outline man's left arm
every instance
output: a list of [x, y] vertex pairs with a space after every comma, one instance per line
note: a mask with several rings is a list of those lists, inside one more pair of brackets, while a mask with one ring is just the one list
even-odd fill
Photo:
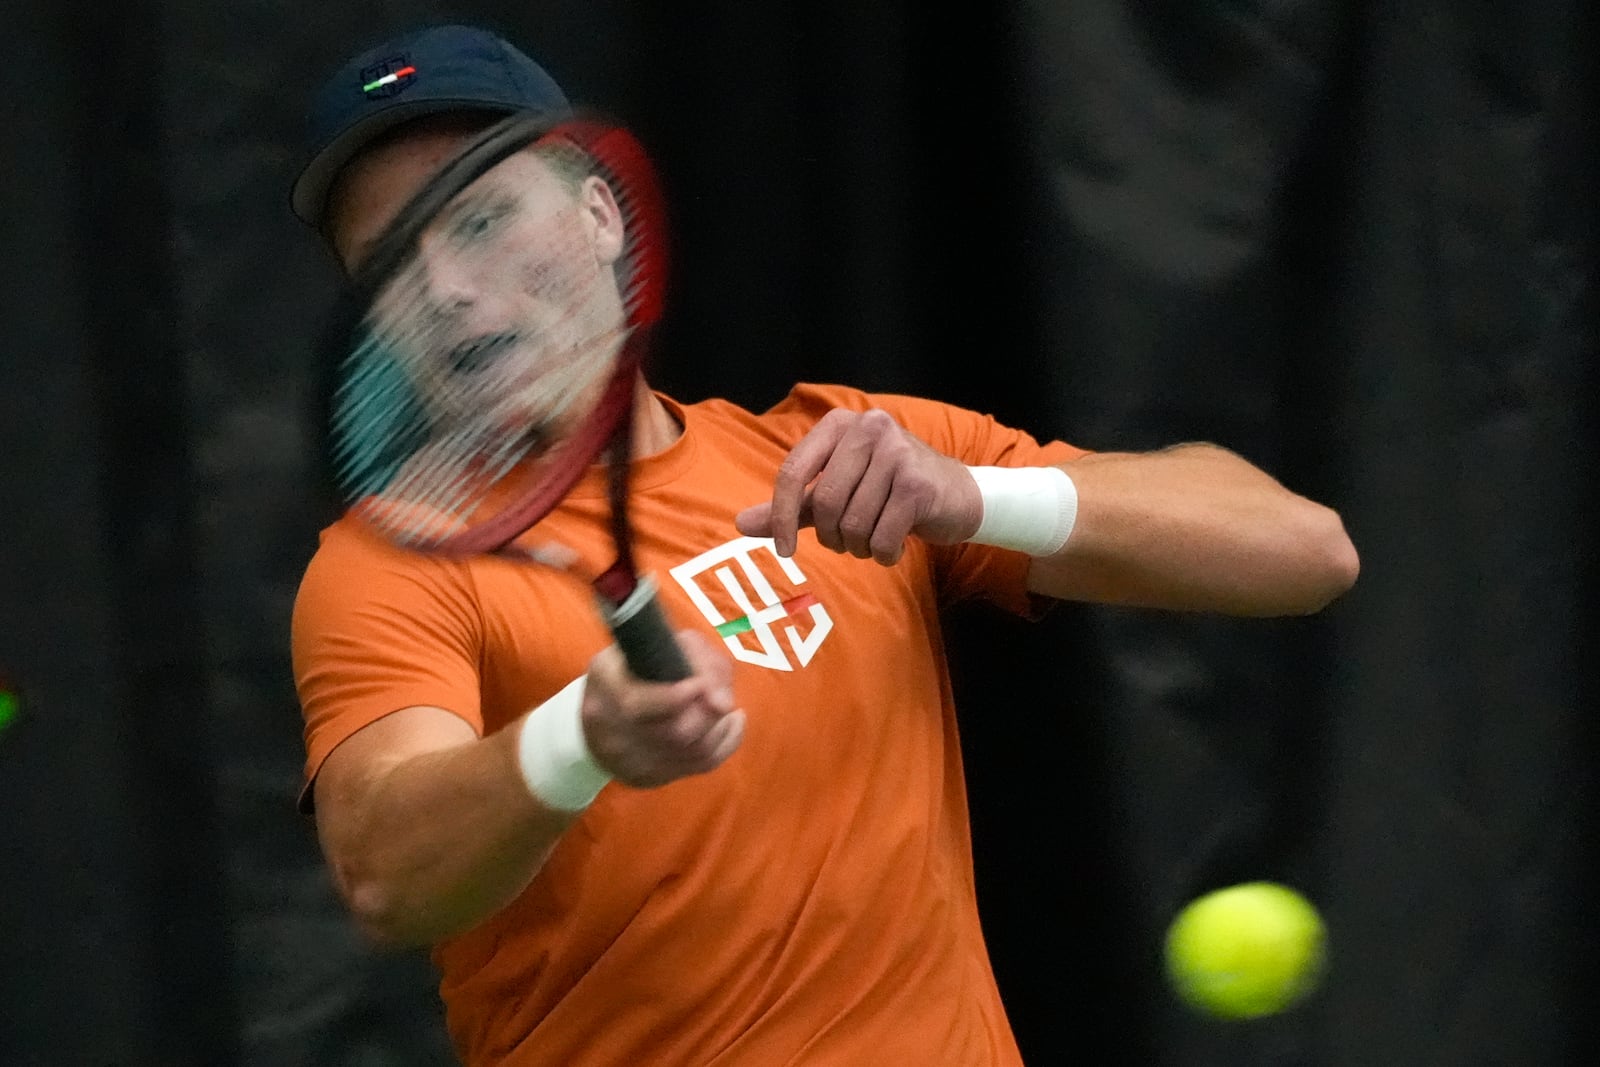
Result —
[[900, 559], [908, 535], [946, 546], [969, 540], [1026, 551], [1033, 557], [1026, 580], [1030, 591], [1052, 598], [1259, 617], [1316, 613], [1354, 584], [1359, 567], [1358, 556], [1336, 512], [1291, 491], [1258, 467], [1226, 449], [1208, 444], [1187, 444], [1147, 453], [1092, 453], [1061, 464], [1059, 472], [1045, 468], [970, 467], [929, 447], [884, 410], [828, 411], [791, 451], [777, 473], [771, 497], [742, 511], [734, 521], [742, 534], [773, 538], [779, 555], [794, 554], [798, 529], [811, 526], [823, 548], [892, 565]]
[[1186, 444], [1148, 453], [1094, 453], [1062, 464], [1077, 492], [1077, 514], [1066, 543], [1055, 553], [1032, 560], [1027, 579], [1031, 592], [1061, 599], [1248, 616], [1302, 615], [1317, 612], [1351, 587], [1359, 571], [1359, 557], [1337, 512], [1295, 493], [1235, 453], [1210, 444]]

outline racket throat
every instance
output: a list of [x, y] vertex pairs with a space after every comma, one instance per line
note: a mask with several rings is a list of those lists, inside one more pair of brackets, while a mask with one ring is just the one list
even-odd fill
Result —
[[[632, 456], [634, 411], [631, 400], [617, 409], [614, 432], [605, 449], [605, 459], [608, 469], [607, 484], [611, 535], [618, 554], [611, 565], [594, 580], [594, 588], [618, 612], [642, 588], [632, 554], [632, 533], [628, 520]], [[631, 395], [633, 384], [631, 373], [625, 383], [620, 377], [611, 381], [608, 393], [616, 394], [618, 402], [624, 399], [618, 391], [624, 385]]]
[[594, 580], [593, 585], [597, 592], [606, 602], [608, 612], [618, 615], [622, 614], [630, 601], [648, 595], [646, 584], [634, 572], [630, 561], [620, 558]]

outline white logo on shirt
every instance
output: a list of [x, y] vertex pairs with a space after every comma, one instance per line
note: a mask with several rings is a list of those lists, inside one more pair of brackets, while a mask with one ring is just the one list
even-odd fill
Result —
[[[781, 600], [761, 568], [775, 561], [792, 587], [803, 586], [807, 579], [793, 559], [777, 555], [772, 538], [743, 537], [709, 550], [669, 571], [738, 660], [775, 670], [792, 671], [798, 666], [806, 666], [834, 625], [825, 608], [807, 593]], [[722, 590], [742, 614], [725, 615], [706, 592], [707, 587]], [[802, 634], [799, 620], [807, 615], [811, 623], [806, 633]], [[776, 625], [787, 640], [787, 651], [780, 644]]]

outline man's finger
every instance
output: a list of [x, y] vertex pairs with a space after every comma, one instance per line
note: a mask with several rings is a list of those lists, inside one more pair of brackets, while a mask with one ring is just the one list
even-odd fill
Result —
[[779, 555], [792, 556], [795, 550], [798, 529], [802, 526], [802, 512], [807, 503], [807, 488], [825, 467], [839, 441], [850, 424], [845, 412], [834, 411], [825, 416], [791, 451], [782, 464], [774, 484], [769, 523], [769, 536], [773, 537]]
[[702, 742], [705, 748], [709, 769], [721, 765], [739, 746], [742, 740], [746, 718], [744, 711], [733, 711], [719, 720], [707, 733]]

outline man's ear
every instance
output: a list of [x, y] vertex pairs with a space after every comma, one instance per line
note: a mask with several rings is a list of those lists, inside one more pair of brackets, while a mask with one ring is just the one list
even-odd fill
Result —
[[614, 263], [622, 254], [626, 235], [623, 216], [608, 184], [596, 175], [585, 179], [580, 195], [582, 207], [591, 229], [596, 255], [606, 264]]

